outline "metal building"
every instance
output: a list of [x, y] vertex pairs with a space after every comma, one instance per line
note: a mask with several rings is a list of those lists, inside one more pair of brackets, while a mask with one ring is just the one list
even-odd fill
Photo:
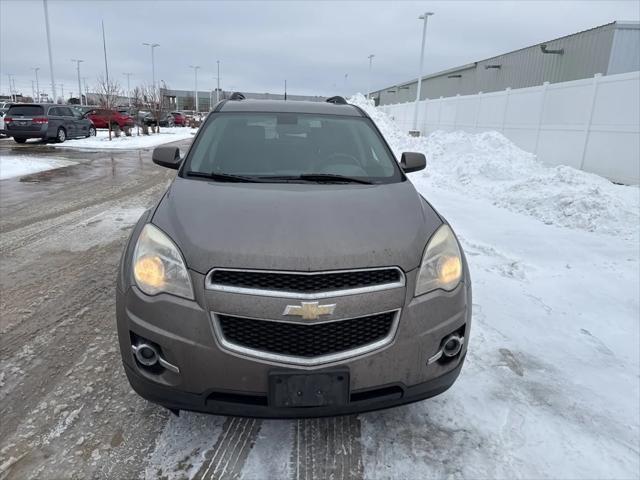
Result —
[[[182, 90], [161, 88], [160, 91], [162, 97], [166, 103], [176, 110], [195, 110], [195, 96], [193, 90]], [[215, 91], [201, 90], [198, 93], [198, 102], [199, 110], [203, 112], [207, 112], [215, 105], [216, 99], [216, 95]], [[241, 92], [249, 99], [265, 99], [280, 100], [284, 99], [284, 94], [247, 92]], [[326, 97], [287, 94], [287, 99], [295, 100], [324, 101]], [[228, 98], [234, 92], [221, 90], [218, 95], [220, 99]]]
[[[469, 64], [422, 77], [421, 99], [465, 95], [503, 90], [509, 86], [514, 89], [540, 85], [544, 82], [556, 83], [591, 77], [597, 73], [607, 75], [640, 70], [640, 22], [626, 22], [616, 21], [611, 23]], [[370, 93], [377, 105], [398, 103], [416, 100], [417, 79], [392, 86]]]

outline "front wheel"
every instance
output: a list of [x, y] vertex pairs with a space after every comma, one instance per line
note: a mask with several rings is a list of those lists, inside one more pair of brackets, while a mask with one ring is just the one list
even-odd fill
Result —
[[59, 143], [63, 143], [66, 139], [66, 131], [64, 130], [65, 129], [61, 127], [57, 129], [56, 139]]
[[25, 138], [14, 137], [14, 141], [20, 144], [24, 144], [25, 143], [27, 139]]
[[94, 127], [90, 127], [88, 133], [88, 137], [92, 137], [96, 136], [96, 129]]

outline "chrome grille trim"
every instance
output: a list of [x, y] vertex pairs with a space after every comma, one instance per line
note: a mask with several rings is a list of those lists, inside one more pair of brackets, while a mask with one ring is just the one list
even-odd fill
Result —
[[[358, 269], [338, 270], [317, 271], [313, 272], [270, 270], [242, 269], [226, 268], [214, 268], [209, 271], [205, 278], [205, 289], [212, 291], [260, 296], [287, 298], [303, 300], [312, 300], [374, 292], [392, 289], [406, 286], [406, 278], [404, 272], [398, 267], [391, 266], [389, 267], [379, 267]], [[213, 283], [212, 276], [215, 271], [229, 271], [274, 274], [305, 275], [317, 275], [384, 270], [392, 270], [396, 270], [399, 275], [399, 281], [384, 284], [314, 293], [302, 293], [283, 290], [275, 290], [241, 287]]]
[[[397, 331], [401, 314], [401, 309], [395, 309], [342, 319], [312, 322], [308, 324], [338, 322], [387, 313], [395, 313], [388, 335], [380, 340], [352, 349], [336, 353], [311, 358], [307, 358], [278, 354], [257, 350], [233, 343], [225, 338], [220, 324], [217, 315], [227, 315], [220, 312], [210, 312], [215, 335], [222, 348], [235, 353], [258, 360], [273, 362], [288, 365], [294, 365], [310, 367], [340, 361], [362, 355], [385, 347], [392, 343]], [[291, 322], [282, 320], [264, 319], [228, 314], [235, 317], [272, 322], [307, 324], [304, 322]]]

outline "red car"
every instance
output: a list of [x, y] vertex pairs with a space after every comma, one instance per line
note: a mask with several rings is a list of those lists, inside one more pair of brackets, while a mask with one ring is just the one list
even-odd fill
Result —
[[89, 111], [85, 115], [85, 117], [92, 121], [96, 129], [97, 128], [109, 128], [109, 123], [116, 124], [122, 129], [126, 127], [132, 127], [135, 123], [132, 117], [125, 113], [121, 113], [115, 110], [99, 109]]
[[177, 126], [186, 126], [186, 117], [182, 114], [179, 112], [171, 112], [170, 114], [173, 116], [174, 120], [174, 125]]

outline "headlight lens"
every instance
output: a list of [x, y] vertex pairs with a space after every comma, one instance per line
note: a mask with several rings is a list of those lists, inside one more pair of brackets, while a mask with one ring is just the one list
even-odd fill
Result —
[[442, 225], [431, 238], [425, 250], [417, 280], [415, 295], [417, 296], [438, 289], [449, 291], [453, 290], [459, 283], [462, 276], [462, 262], [461, 255], [458, 244], [452, 231], [448, 225]]
[[145, 293], [149, 295], [155, 295], [163, 292], [193, 300], [194, 296], [190, 278], [181, 254], [177, 247], [167, 235], [151, 224], [146, 224], [143, 228], [137, 241], [133, 257], [133, 272], [136, 285]]

